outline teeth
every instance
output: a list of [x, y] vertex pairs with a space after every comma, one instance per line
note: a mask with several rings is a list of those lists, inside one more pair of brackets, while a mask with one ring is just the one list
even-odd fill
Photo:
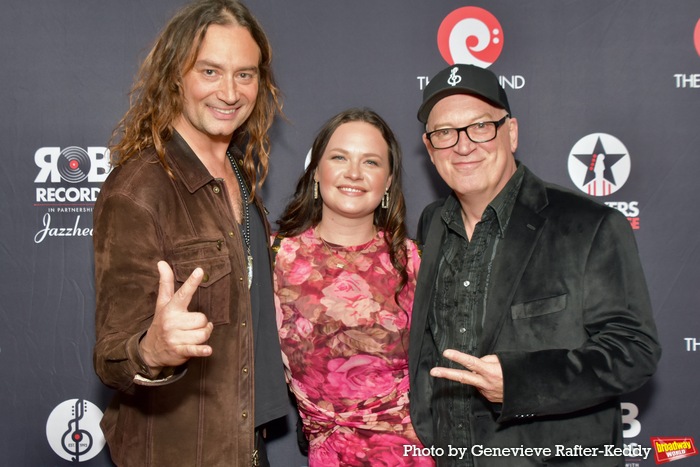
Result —
[[344, 191], [360, 193], [364, 191], [359, 189], [354, 188], [344, 187], [340, 187], [339, 190]]
[[227, 109], [229, 110], [215, 108], [216, 111], [220, 113], [227, 114], [233, 114], [235, 111], [235, 109]]

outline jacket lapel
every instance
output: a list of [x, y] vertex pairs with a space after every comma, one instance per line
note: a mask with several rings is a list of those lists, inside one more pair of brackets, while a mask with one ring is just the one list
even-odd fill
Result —
[[512, 299], [540, 236], [546, 219], [538, 214], [547, 204], [546, 194], [544, 184], [526, 168], [522, 186], [511, 215], [509, 223], [505, 236], [498, 247], [497, 257], [494, 263], [489, 288], [486, 313], [482, 337], [478, 350], [478, 356], [490, 354], [506, 319], [510, 316]]
[[426, 331], [428, 311], [431, 307], [432, 296], [435, 275], [444, 234], [444, 229], [441, 219], [441, 207], [433, 212], [424, 244], [422, 250], [421, 263], [418, 274], [418, 284], [421, 284], [416, 289], [412, 311], [412, 318], [410, 330], [409, 351], [409, 362], [418, 362], [422, 346], [424, 342], [423, 338]]

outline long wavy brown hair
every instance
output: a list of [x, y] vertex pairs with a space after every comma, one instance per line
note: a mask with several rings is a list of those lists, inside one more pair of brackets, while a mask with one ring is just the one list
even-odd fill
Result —
[[304, 173], [298, 181], [294, 194], [277, 222], [279, 227], [279, 234], [287, 237], [299, 235], [311, 227], [318, 225], [322, 218], [323, 201], [320, 196], [314, 200], [314, 176], [320, 160], [334, 132], [343, 124], [351, 122], [364, 122], [370, 124], [379, 130], [389, 149], [390, 174], [392, 179], [389, 189], [389, 201], [387, 209], [378, 205], [374, 212], [374, 225], [384, 232], [384, 238], [389, 247], [390, 261], [400, 276], [400, 282], [394, 294], [398, 304], [398, 295], [408, 282], [408, 275], [406, 271], [407, 257], [406, 241], [407, 233], [405, 223], [406, 207], [402, 189], [402, 158], [400, 146], [388, 124], [373, 110], [366, 108], [351, 108], [336, 115], [326, 122], [317, 135], [312, 147], [310, 161]]
[[261, 55], [259, 67], [259, 88], [255, 106], [250, 116], [234, 135], [232, 143], [241, 146], [245, 145], [243, 169], [251, 183], [251, 200], [255, 193], [256, 187], [261, 186], [268, 174], [270, 144], [268, 132], [276, 115], [282, 112], [281, 94], [274, 80], [271, 67], [272, 51], [266, 35], [257, 20], [243, 4], [235, 0], [205, 0], [194, 2], [179, 10], [162, 31], [140, 68], [135, 83], [130, 92], [130, 107], [113, 132], [110, 145], [112, 164], [116, 166], [123, 164], [141, 152], [152, 147], [168, 173], [173, 176], [165, 157], [165, 143], [174, 135], [173, 123], [183, 110], [182, 77], [193, 67], [209, 24], [226, 25], [237, 24], [247, 29], [260, 49]]

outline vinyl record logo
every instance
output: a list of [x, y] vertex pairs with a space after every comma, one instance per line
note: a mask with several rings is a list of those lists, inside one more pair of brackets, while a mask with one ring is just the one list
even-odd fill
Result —
[[91, 162], [88, 153], [83, 149], [75, 146], [71, 146], [62, 150], [57, 161], [57, 169], [62, 179], [70, 183], [78, 183], [85, 180], [90, 172]]
[[593, 196], [608, 196], [621, 188], [629, 177], [631, 166], [629, 154], [623, 143], [618, 139], [611, 135], [603, 133], [594, 133], [584, 137], [576, 143], [569, 154], [568, 163], [568, 169], [571, 180], [582, 191]]
[[699, 56], [700, 56], [700, 18], [696, 24], [694, 32], [694, 42], [695, 48]]
[[483, 68], [487, 68], [496, 61], [502, 52], [503, 44], [503, 32], [499, 21], [488, 11], [478, 7], [469, 6], [456, 9], [446, 16], [439, 27], [437, 39], [439, 51], [446, 62], [451, 65], [457, 63], [472, 64]]
[[75, 463], [89, 460], [97, 456], [104, 446], [106, 441], [100, 428], [99, 423], [103, 415], [101, 411], [95, 404], [83, 399], [72, 399], [60, 403], [49, 415], [46, 426], [46, 435], [50, 446], [59, 457]]

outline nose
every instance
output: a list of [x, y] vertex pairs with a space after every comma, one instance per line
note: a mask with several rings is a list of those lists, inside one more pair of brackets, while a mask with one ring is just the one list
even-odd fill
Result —
[[347, 169], [345, 174], [347, 178], [354, 179], [358, 179], [362, 178], [361, 165], [360, 167], [361, 162], [352, 160], [348, 164]]
[[458, 140], [455, 146], [456, 151], [461, 154], [465, 154], [471, 151], [476, 143], [472, 142], [468, 137], [466, 129], [461, 129], [463, 130], [458, 131]]
[[222, 78], [220, 87], [218, 93], [218, 98], [222, 101], [228, 104], [233, 104], [239, 100], [239, 94], [236, 79], [232, 76]]

